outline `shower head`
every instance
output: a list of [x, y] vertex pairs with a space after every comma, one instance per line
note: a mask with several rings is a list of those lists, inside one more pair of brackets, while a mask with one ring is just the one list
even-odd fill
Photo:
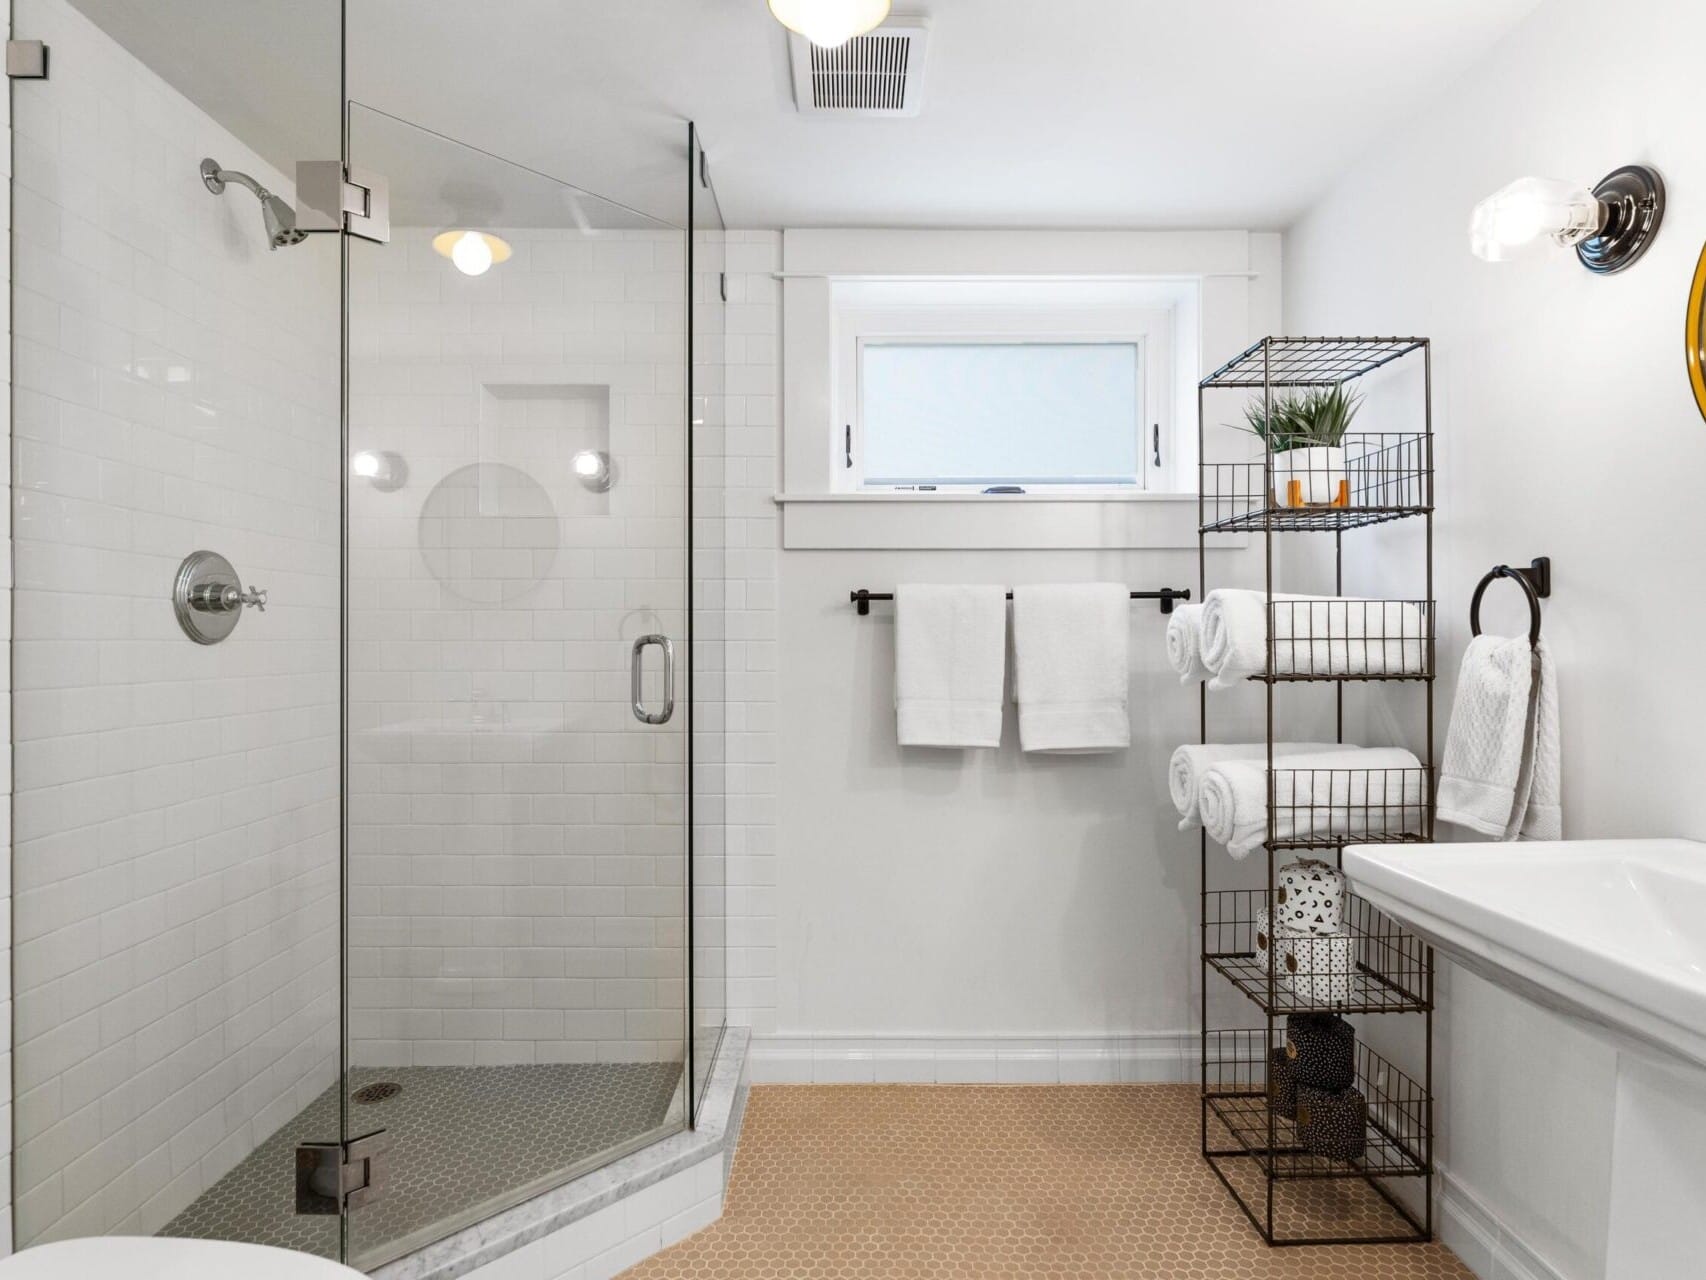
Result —
[[200, 172], [204, 183], [213, 194], [221, 194], [228, 183], [235, 183], [251, 191], [261, 203], [264, 224], [270, 249], [296, 244], [306, 239], [306, 233], [297, 228], [294, 212], [288, 204], [262, 186], [251, 177], [241, 172], [222, 169], [216, 160], [208, 158], [201, 161]]

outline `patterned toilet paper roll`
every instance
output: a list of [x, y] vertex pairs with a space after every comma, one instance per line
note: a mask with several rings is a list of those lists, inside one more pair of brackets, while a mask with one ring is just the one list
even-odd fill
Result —
[[1271, 1051], [1268, 1066], [1267, 1089], [1270, 1107], [1275, 1113], [1284, 1118], [1291, 1119], [1295, 1118], [1297, 1084], [1293, 1062], [1286, 1049], [1277, 1047]]
[[1299, 1143], [1312, 1155], [1342, 1160], [1351, 1160], [1364, 1156], [1367, 1140], [1368, 1108], [1365, 1096], [1353, 1087], [1338, 1091], [1321, 1090], [1299, 1083], [1296, 1090], [1296, 1109], [1295, 1118]]
[[1257, 962], [1263, 973], [1270, 972], [1274, 961], [1276, 931], [1280, 936], [1293, 936], [1286, 929], [1274, 930], [1270, 927], [1270, 918], [1268, 909], [1264, 907], [1257, 910], [1254, 931], [1254, 941]]
[[1344, 878], [1341, 872], [1326, 862], [1314, 859], [1303, 859], [1281, 868], [1277, 874], [1277, 886], [1274, 897], [1276, 908], [1276, 924], [1280, 930], [1323, 936], [1339, 932], [1343, 915]]
[[1333, 1014], [1295, 1013], [1287, 1016], [1285, 1051], [1293, 1065], [1293, 1072], [1298, 1083], [1329, 1091], [1343, 1090], [1355, 1083], [1355, 1031], [1347, 1021]]
[[1351, 997], [1351, 981], [1355, 957], [1355, 940], [1348, 932], [1326, 937], [1294, 936], [1281, 933], [1274, 935], [1281, 965], [1292, 992], [1300, 999], [1312, 1004], [1328, 1006], [1348, 1002]]

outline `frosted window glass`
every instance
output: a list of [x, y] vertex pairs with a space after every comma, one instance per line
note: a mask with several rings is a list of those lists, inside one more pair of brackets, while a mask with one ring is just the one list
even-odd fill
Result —
[[861, 404], [865, 483], [878, 484], [1138, 484], [1141, 434], [1140, 354], [1136, 343], [866, 343], [861, 356]]

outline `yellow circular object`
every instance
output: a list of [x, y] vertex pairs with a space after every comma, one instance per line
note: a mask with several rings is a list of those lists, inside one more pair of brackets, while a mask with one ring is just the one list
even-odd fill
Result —
[[1685, 343], [1688, 372], [1696, 403], [1702, 415], [1706, 417], [1706, 248], [1703, 248], [1695, 270], [1690, 290], [1685, 325]]

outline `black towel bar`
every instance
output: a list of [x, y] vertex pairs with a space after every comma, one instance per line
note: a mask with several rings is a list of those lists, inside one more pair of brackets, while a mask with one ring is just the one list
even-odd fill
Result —
[[[1158, 600], [1162, 614], [1173, 613], [1174, 600], [1190, 601], [1191, 595], [1190, 589], [1163, 588], [1155, 591], [1130, 591], [1130, 598], [1134, 600]], [[876, 592], [861, 588], [850, 592], [850, 602], [856, 605], [858, 616], [868, 616], [871, 601], [891, 601], [895, 598], [893, 592]], [[1009, 600], [1013, 598], [1010, 590], [1005, 596]]]
[[1536, 557], [1526, 569], [1502, 564], [1496, 566], [1481, 578], [1472, 595], [1470, 606], [1470, 622], [1472, 635], [1480, 636], [1479, 607], [1487, 587], [1497, 578], [1504, 577], [1513, 580], [1522, 588], [1529, 604], [1530, 616], [1529, 638], [1532, 644], [1539, 642], [1542, 616], [1539, 601], [1551, 595], [1550, 557]]

